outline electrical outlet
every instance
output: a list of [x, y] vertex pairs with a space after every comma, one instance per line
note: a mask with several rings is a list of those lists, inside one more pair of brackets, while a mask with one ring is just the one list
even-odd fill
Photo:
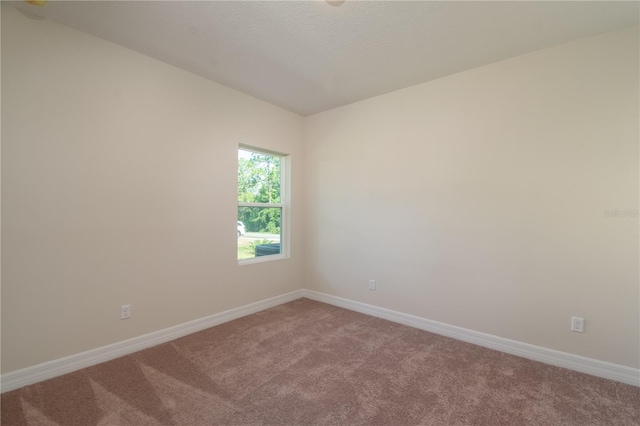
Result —
[[131, 317], [131, 305], [122, 305], [120, 309], [120, 319], [127, 319]]
[[369, 282], [369, 289], [371, 290], [375, 290], [376, 288], [376, 281], [374, 279], [370, 279]]
[[571, 324], [571, 331], [573, 331], [581, 333], [584, 331], [584, 319], [582, 318], [576, 317], [572, 317]]

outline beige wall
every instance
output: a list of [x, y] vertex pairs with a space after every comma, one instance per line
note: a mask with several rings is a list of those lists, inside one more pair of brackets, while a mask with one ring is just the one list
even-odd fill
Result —
[[[142, 55], [51, 22], [26, 19], [9, 6], [2, 5], [2, 372], [7, 372], [112, 343], [298, 289], [302, 283], [301, 160], [302, 117]], [[293, 166], [292, 257], [287, 260], [238, 267], [236, 259], [236, 199], [237, 149], [239, 142], [291, 154]], [[133, 318], [119, 321], [119, 305], [133, 304]]]
[[[302, 119], [296, 115], [123, 48], [49, 22], [29, 20], [2, 5], [2, 372], [7, 372], [73, 354], [305, 287], [504, 337], [633, 367], [639, 360], [638, 218], [606, 218], [604, 209], [638, 209], [638, 28], [587, 39], [487, 66]], [[235, 258], [236, 147], [241, 143], [293, 154], [292, 259], [238, 267]], [[571, 315], [586, 317], [586, 332], [581, 335], [567, 331]], [[134, 316], [125, 322], [118, 319], [120, 304], [132, 303]], [[368, 278], [378, 279], [378, 290], [367, 291]]]
[[[638, 209], [639, 149], [638, 27], [561, 45], [321, 113], [305, 119], [305, 151], [306, 285], [311, 289], [519, 341], [632, 367], [639, 367], [639, 331], [638, 217], [610, 218], [603, 214], [605, 209]], [[570, 316], [585, 317], [585, 334], [569, 332]], [[368, 278], [377, 279], [378, 290], [368, 291]]]

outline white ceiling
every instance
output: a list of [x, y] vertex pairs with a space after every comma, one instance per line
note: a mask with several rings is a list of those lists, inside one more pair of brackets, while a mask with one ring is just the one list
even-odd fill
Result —
[[543, 1], [521, 2], [350, 1], [333, 7], [324, 1], [115, 1], [49, 2], [41, 8], [18, 1], [16, 7], [100, 37], [303, 115], [311, 114], [511, 57], [583, 37], [638, 24], [640, 3], [636, 1], [570, 2]]

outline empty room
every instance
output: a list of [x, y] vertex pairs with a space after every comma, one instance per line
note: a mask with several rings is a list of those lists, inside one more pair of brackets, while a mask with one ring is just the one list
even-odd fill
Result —
[[1, 3], [1, 425], [640, 425], [640, 1], [89, 1], [21, 0]]

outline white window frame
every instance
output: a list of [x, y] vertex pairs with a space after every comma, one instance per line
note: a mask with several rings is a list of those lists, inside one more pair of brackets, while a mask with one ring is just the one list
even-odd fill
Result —
[[[238, 265], [243, 265], [275, 261], [290, 258], [289, 245], [289, 206], [288, 187], [289, 181], [287, 178], [290, 165], [290, 155], [264, 149], [241, 144], [238, 146], [238, 150], [250, 151], [255, 153], [280, 157], [280, 203], [257, 203], [237, 202], [237, 209], [241, 207], [281, 208], [280, 245], [280, 253], [276, 254], [244, 259], [238, 259]], [[239, 164], [236, 168], [237, 171]]]

